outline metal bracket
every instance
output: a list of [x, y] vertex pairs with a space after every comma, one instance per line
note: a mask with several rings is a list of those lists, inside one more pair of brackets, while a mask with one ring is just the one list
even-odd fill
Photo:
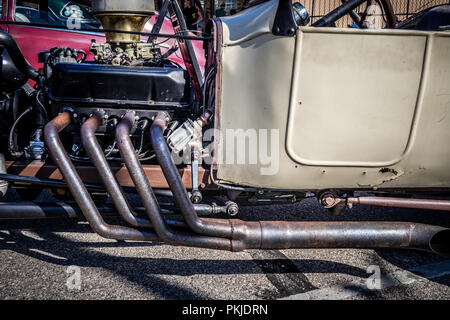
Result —
[[297, 27], [294, 17], [291, 0], [279, 0], [279, 3], [274, 22], [272, 30], [272, 33], [277, 36], [286, 36], [291, 37], [295, 35]]
[[191, 159], [192, 173], [191, 177], [192, 181], [192, 194], [191, 199], [194, 204], [199, 204], [202, 200], [202, 195], [199, 189], [199, 185], [198, 181], [199, 177], [199, 168], [200, 150], [197, 148], [193, 147], [191, 151], [192, 151], [191, 155]]

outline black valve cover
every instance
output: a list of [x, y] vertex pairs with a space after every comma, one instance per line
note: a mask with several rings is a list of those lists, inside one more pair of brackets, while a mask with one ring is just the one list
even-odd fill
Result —
[[58, 103], [100, 105], [115, 108], [124, 108], [128, 106], [146, 110], [182, 108], [189, 108], [192, 103], [192, 92], [188, 74], [184, 69], [173, 67], [136, 67], [116, 66], [87, 63], [57, 63], [53, 68], [50, 80], [50, 88], [49, 95], [51, 100]]

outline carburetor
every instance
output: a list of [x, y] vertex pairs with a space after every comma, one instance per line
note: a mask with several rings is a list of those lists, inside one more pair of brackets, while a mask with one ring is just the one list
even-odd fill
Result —
[[[102, 43], [92, 42], [90, 50], [94, 55], [95, 59], [98, 63], [115, 65], [139, 65], [145, 62], [157, 62], [161, 55], [160, 50], [152, 43], [143, 43], [139, 34], [132, 33], [112, 32], [106, 32], [106, 43]], [[132, 0], [123, 1], [119, 0], [99, 0], [92, 3], [93, 16], [99, 21], [105, 30], [114, 30], [123, 31], [142, 32], [146, 23], [155, 12], [154, 1]]]
[[160, 48], [155, 47], [153, 43], [130, 42], [98, 43], [93, 39], [90, 50], [94, 55], [95, 59], [98, 63], [109, 64], [118, 66], [121, 65], [128, 65], [130, 66], [142, 64], [143, 61], [156, 63], [161, 57]]

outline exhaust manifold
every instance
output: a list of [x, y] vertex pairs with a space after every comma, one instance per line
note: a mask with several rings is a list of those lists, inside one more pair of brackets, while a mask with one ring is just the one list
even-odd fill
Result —
[[72, 115], [70, 111], [63, 112], [45, 126], [45, 140], [51, 156], [64, 177], [72, 194], [93, 230], [103, 237], [120, 240], [161, 241], [170, 244], [223, 250], [238, 251], [249, 249], [337, 248], [408, 248], [424, 250], [442, 254], [449, 254], [450, 230], [443, 227], [404, 222], [301, 222], [267, 221], [248, 222], [241, 220], [199, 218], [189, 197], [173, 159], [163, 134], [166, 128], [169, 117], [167, 113], [159, 112], [150, 129], [151, 141], [159, 163], [176, 202], [190, 231], [182, 232], [172, 230], [163, 217], [156, 197], [138, 159], [129, 135], [135, 120], [135, 111], [128, 111], [121, 120], [116, 129], [116, 141], [123, 159], [145, 208], [148, 219], [141, 218], [134, 213], [107, 162], [95, 136], [95, 130], [103, 123], [104, 114], [103, 110], [97, 110], [82, 126], [81, 133], [83, 145], [97, 170], [120, 215], [131, 227], [109, 225], [104, 221], [65, 150], [59, 138], [59, 133], [71, 123]]

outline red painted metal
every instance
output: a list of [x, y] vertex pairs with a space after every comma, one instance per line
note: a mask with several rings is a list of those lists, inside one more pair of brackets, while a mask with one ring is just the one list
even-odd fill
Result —
[[[15, 0], [3, 0], [1, 5], [8, 8], [8, 16], [1, 19], [0, 24], [0, 28], [8, 32], [13, 36], [25, 57], [34, 68], [38, 69], [43, 66], [38, 61], [38, 53], [51, 48], [61, 46], [81, 49], [88, 53], [87, 59], [92, 60], [93, 56], [89, 51], [91, 40], [94, 39], [98, 42], [106, 42], [105, 36], [89, 34], [85, 32], [77, 32], [76, 30], [64, 31], [48, 28], [44, 28], [10, 25], [6, 25], [1, 21], [14, 21], [14, 16]], [[206, 61], [202, 41], [192, 41], [196, 56], [202, 70]], [[174, 30], [170, 21], [166, 18], [161, 29], [161, 33], [174, 34]], [[161, 44], [162, 53], [165, 53], [177, 43], [177, 39], [171, 39]], [[182, 55], [179, 50], [169, 57], [184, 67], [184, 61]], [[143, 31], [150, 33], [158, 15], [154, 15], [146, 25]], [[167, 40], [159, 37], [156, 42], [161, 42]], [[193, 33], [189, 35], [196, 36]]]

